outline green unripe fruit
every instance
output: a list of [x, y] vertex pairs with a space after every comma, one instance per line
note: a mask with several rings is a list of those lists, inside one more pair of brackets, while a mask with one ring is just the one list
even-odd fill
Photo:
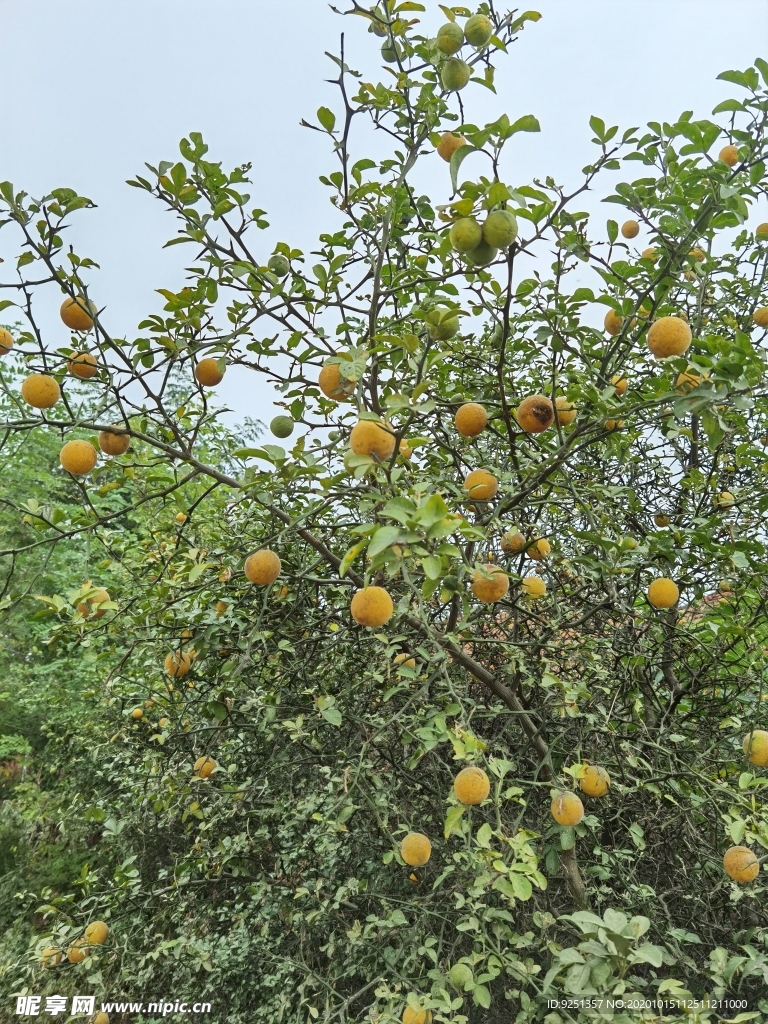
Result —
[[463, 217], [453, 223], [450, 229], [449, 236], [452, 247], [456, 252], [467, 253], [474, 249], [481, 243], [483, 236], [482, 229], [474, 217]]
[[464, 34], [467, 41], [473, 46], [477, 48], [481, 48], [487, 44], [493, 34], [493, 25], [489, 18], [484, 15], [476, 14], [468, 19], [464, 28]]
[[397, 63], [402, 57], [402, 51], [390, 38], [381, 46], [381, 55], [383, 60], [387, 63]]
[[489, 245], [498, 249], [507, 249], [517, 237], [518, 231], [517, 219], [514, 214], [506, 210], [499, 210], [489, 213], [482, 227], [483, 240]]
[[483, 240], [477, 247], [465, 254], [467, 260], [474, 265], [480, 267], [486, 266], [495, 260], [498, 254], [498, 250]]
[[451, 55], [456, 53], [460, 49], [464, 42], [464, 33], [461, 27], [457, 24], [449, 21], [438, 30], [436, 42], [439, 50], [446, 55]]
[[336, 430], [331, 430], [328, 434], [328, 439], [333, 442], [340, 440], [341, 435], [340, 431]]
[[270, 271], [278, 277], [281, 278], [285, 277], [290, 272], [290, 264], [288, 259], [284, 255], [278, 254], [274, 254], [268, 262], [268, 267]]
[[471, 70], [469, 66], [463, 61], [456, 57], [452, 57], [445, 61], [441, 70], [441, 81], [443, 88], [447, 91], [459, 91], [465, 87], [470, 80]]
[[473, 982], [473, 973], [470, 967], [465, 963], [457, 963], [452, 966], [448, 975], [451, 985], [458, 991], [463, 991], [467, 983]]
[[379, 37], [383, 37], [387, 35], [387, 26], [381, 23], [385, 21], [385, 17], [380, 8], [376, 7], [371, 12], [374, 17], [379, 19], [378, 21], [372, 20], [369, 26], [369, 30]]
[[430, 337], [434, 340], [447, 340], [454, 337], [459, 332], [459, 320], [457, 316], [450, 316], [445, 319], [440, 318], [450, 311], [443, 309], [434, 309], [427, 316], [428, 329]]
[[271, 420], [270, 429], [273, 435], [279, 438], [287, 438], [293, 433], [294, 425], [294, 421], [290, 416], [284, 415], [278, 415]]

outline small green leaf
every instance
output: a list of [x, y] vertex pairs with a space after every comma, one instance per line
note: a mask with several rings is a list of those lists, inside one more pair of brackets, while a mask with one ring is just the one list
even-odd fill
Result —
[[444, 827], [444, 837], [447, 840], [465, 812], [465, 805], [459, 804], [450, 807], [446, 815]]
[[335, 116], [331, 110], [321, 105], [317, 112], [318, 119], [323, 127], [329, 132], [333, 131], [335, 124]]

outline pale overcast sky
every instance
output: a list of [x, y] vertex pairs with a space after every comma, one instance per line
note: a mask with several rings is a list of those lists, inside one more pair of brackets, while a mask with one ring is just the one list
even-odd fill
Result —
[[[367, 33], [363, 19], [338, 17], [321, 0], [0, 0], [0, 22], [3, 27], [3, 89], [0, 176], [37, 197], [58, 186], [70, 186], [93, 200], [99, 209], [79, 213], [69, 236], [78, 251], [101, 264], [90, 285], [114, 336], [136, 336], [138, 321], [163, 307], [155, 288], [180, 289], [191, 248], [161, 249], [176, 227], [157, 201], [124, 183], [149, 164], [178, 157], [178, 138], [200, 130], [210, 147], [209, 157], [229, 167], [252, 161], [251, 204], [265, 209], [272, 227], [261, 236], [265, 258], [281, 239], [308, 252], [334, 215], [318, 176], [336, 168], [327, 138], [299, 126], [302, 116], [313, 121], [319, 104], [337, 108], [337, 91], [325, 82], [335, 69], [323, 51], [337, 52], [340, 32], [345, 31], [348, 62], [372, 79], [379, 64], [379, 40]], [[516, 184], [549, 174], [567, 186], [580, 181], [580, 169], [595, 156], [587, 120], [592, 113], [622, 128], [672, 118], [687, 109], [704, 118], [723, 98], [740, 93], [738, 87], [715, 80], [719, 71], [744, 68], [768, 52], [768, 6], [761, 0], [529, 0], [543, 20], [528, 25], [507, 56], [497, 59], [497, 96], [475, 86], [462, 92], [468, 120], [479, 125], [505, 111], [514, 119], [529, 112], [540, 118], [542, 133], [518, 135], [505, 170], [508, 183]], [[217, 391], [238, 418], [247, 415], [267, 421], [275, 414], [273, 390], [240, 368], [233, 368]], [[446, 166], [438, 157], [419, 181], [436, 203], [447, 202], [450, 187]], [[53, 336], [63, 331], [56, 312], [62, 296], [50, 287], [40, 320]], [[435, 0], [426, 0], [425, 27], [434, 33], [444, 19]], [[9, 227], [0, 232], [0, 252], [7, 260], [19, 251]], [[602, 206], [601, 216], [621, 219], [619, 207]], [[749, 222], [768, 221], [768, 209], [755, 210]], [[619, 180], [638, 175], [637, 165], [629, 165]], [[588, 208], [609, 188], [608, 179]]]

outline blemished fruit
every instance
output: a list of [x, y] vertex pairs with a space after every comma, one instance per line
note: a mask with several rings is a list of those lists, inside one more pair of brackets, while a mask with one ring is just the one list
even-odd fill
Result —
[[554, 422], [554, 408], [550, 399], [545, 396], [537, 394], [525, 398], [518, 407], [516, 415], [519, 426], [525, 433], [535, 433], [542, 432], [549, 428]]
[[493, 34], [493, 24], [487, 16], [480, 14], [475, 14], [468, 19], [464, 27], [464, 35], [468, 43], [476, 48], [481, 48], [487, 44]]
[[577, 410], [575, 405], [563, 396], [557, 396], [555, 402], [555, 413], [558, 424], [565, 426], [571, 424], [577, 416]]
[[281, 561], [278, 555], [270, 549], [264, 548], [253, 553], [245, 560], [244, 571], [247, 578], [253, 584], [262, 586], [271, 584], [279, 576], [281, 569]]
[[460, 91], [468, 84], [471, 74], [471, 69], [464, 61], [456, 57], [449, 57], [444, 63], [440, 73], [441, 82], [443, 87], [446, 91]]
[[144, 713], [142, 708], [138, 707], [133, 709], [131, 713], [131, 717], [135, 720], [140, 720], [143, 716]]
[[355, 382], [342, 377], [338, 363], [325, 363], [321, 370], [318, 379], [318, 385], [325, 396], [337, 402], [348, 401], [355, 391], [356, 386]]
[[74, 352], [67, 363], [68, 373], [81, 379], [90, 379], [98, 373], [97, 359], [91, 352]]
[[496, 210], [488, 214], [482, 226], [482, 238], [488, 245], [497, 249], [507, 249], [516, 239], [518, 232], [518, 225], [516, 217], [511, 211], [503, 210]]
[[63, 953], [59, 950], [53, 947], [47, 947], [42, 951], [41, 958], [41, 965], [49, 969], [50, 969], [60, 964], [63, 958]]
[[721, 149], [718, 155], [718, 160], [730, 167], [735, 166], [739, 158], [738, 148], [734, 145], [727, 145]]
[[60, 387], [55, 378], [45, 374], [32, 374], [23, 381], [21, 387], [21, 396], [30, 406], [40, 409], [52, 408], [59, 400], [61, 393]]
[[97, 450], [90, 442], [83, 440], [73, 440], [65, 444], [60, 451], [60, 462], [62, 467], [72, 475], [86, 475], [92, 471], [97, 463], [98, 455]]
[[402, 1024], [431, 1024], [432, 1018], [431, 1010], [423, 1009], [415, 1009], [407, 1004], [404, 1010], [401, 1018]]
[[462, 217], [454, 222], [450, 228], [449, 235], [452, 248], [458, 252], [467, 253], [476, 248], [482, 240], [483, 234], [481, 226], [474, 217]]
[[173, 678], [185, 676], [191, 670], [191, 659], [189, 653], [179, 650], [168, 652], [164, 660], [164, 669], [167, 675]]
[[12, 350], [14, 342], [11, 334], [4, 328], [0, 328], [0, 356], [5, 356]]
[[545, 581], [536, 575], [532, 575], [524, 578], [521, 583], [521, 589], [523, 596], [532, 599], [538, 599], [546, 594], [547, 587]]
[[755, 231], [755, 236], [756, 240], [761, 241], [768, 241], [768, 222], [758, 225]]
[[463, 991], [466, 985], [473, 980], [473, 972], [468, 964], [460, 962], [452, 966], [449, 972], [448, 976], [450, 984], [458, 991]]
[[290, 271], [290, 263], [287, 257], [281, 254], [275, 254], [268, 260], [268, 268], [273, 274], [279, 278], [284, 278]]
[[294, 420], [289, 415], [278, 415], [272, 419], [270, 426], [270, 430], [274, 436], [283, 439], [292, 435], [294, 428]]
[[462, 405], [455, 414], [454, 423], [459, 434], [465, 437], [474, 437], [480, 434], [486, 427], [488, 420], [488, 415], [486, 410], [481, 404], [469, 402]]
[[472, 806], [481, 804], [488, 796], [490, 792], [490, 781], [486, 773], [479, 766], [470, 765], [461, 770], [455, 777], [453, 786], [456, 797], [463, 804]]
[[611, 383], [614, 387], [615, 392], [617, 396], [622, 396], [626, 393], [628, 386], [628, 381], [620, 376], [618, 373], [611, 378]]
[[89, 953], [89, 950], [83, 938], [76, 941], [67, 951], [67, 958], [70, 963], [74, 964], [78, 964], [85, 960]]
[[738, 882], [747, 883], [752, 881], [758, 876], [760, 869], [759, 862], [754, 852], [745, 846], [733, 846], [726, 851], [723, 858], [723, 867], [726, 874], [732, 879]]
[[99, 432], [98, 439], [99, 446], [102, 452], [110, 456], [118, 456], [124, 454], [127, 450], [130, 444], [130, 436], [126, 433], [115, 433], [108, 430]]
[[657, 358], [683, 355], [690, 345], [692, 338], [691, 330], [687, 323], [679, 317], [673, 316], [665, 316], [654, 322], [647, 333], [647, 344], [652, 354]]
[[194, 775], [199, 778], [204, 779], [208, 778], [217, 767], [216, 762], [211, 756], [201, 756], [195, 761], [193, 769]]
[[394, 613], [394, 607], [391, 596], [382, 586], [368, 586], [360, 589], [354, 594], [350, 606], [350, 612], [355, 621], [360, 625], [368, 627], [377, 627], [387, 623]]
[[76, 331], [89, 331], [93, 325], [93, 315], [96, 311], [94, 304], [80, 296], [75, 299], [69, 298], [65, 299], [60, 308], [60, 316], [65, 326]]
[[761, 307], [756, 309], [753, 315], [753, 322], [759, 327], [764, 328], [768, 327], [768, 307]]
[[390, 432], [379, 423], [369, 420], [360, 420], [352, 430], [350, 436], [350, 446], [355, 455], [367, 455], [382, 460], [390, 458], [394, 452], [396, 441], [394, 434]]
[[734, 495], [728, 491], [723, 491], [716, 496], [714, 500], [715, 507], [721, 509], [726, 509], [732, 507], [735, 503], [736, 500]]
[[493, 262], [498, 255], [498, 250], [482, 239], [481, 242], [472, 250], [464, 254], [467, 261], [475, 266], [482, 267], [486, 266]]
[[416, 832], [410, 832], [402, 839], [400, 850], [401, 857], [406, 864], [413, 867], [420, 867], [425, 865], [429, 861], [431, 854], [431, 843], [427, 836]]
[[745, 736], [742, 743], [742, 747], [744, 754], [748, 756], [749, 761], [753, 764], [763, 767], [768, 766], [768, 732], [764, 730], [754, 730]]
[[407, 667], [415, 670], [416, 664], [415, 658], [401, 652], [394, 657], [394, 664], [400, 667]]
[[89, 944], [102, 945], [106, 940], [109, 934], [109, 928], [105, 922], [99, 921], [89, 923], [84, 932], [84, 938]]
[[584, 809], [581, 799], [574, 793], [563, 790], [556, 793], [551, 802], [551, 812], [552, 816], [558, 824], [568, 827], [577, 825], [582, 819], [584, 814]]
[[504, 597], [509, 590], [509, 578], [501, 567], [491, 564], [486, 564], [481, 568], [473, 571], [471, 588], [475, 596], [483, 603], [492, 604]]
[[655, 525], [660, 528], [664, 528], [669, 526], [671, 522], [670, 517], [664, 514], [659, 513], [653, 516]]
[[617, 314], [614, 310], [608, 310], [604, 319], [604, 330], [612, 336], [615, 336], [619, 334], [621, 330], [623, 322], [623, 318]]
[[498, 481], [495, 476], [485, 469], [478, 469], [470, 472], [465, 479], [463, 483], [463, 488], [472, 500], [480, 501], [484, 501], [492, 499], [498, 491]]
[[223, 378], [225, 370], [219, 368], [219, 358], [207, 357], [199, 361], [195, 368], [195, 378], [201, 386], [208, 387], [212, 387], [218, 385]]
[[621, 233], [624, 238], [631, 239], [635, 238], [639, 233], [640, 228], [638, 222], [635, 220], [630, 219], [623, 223], [621, 227]]
[[551, 553], [551, 546], [547, 540], [543, 538], [539, 538], [535, 543], [528, 547], [526, 553], [529, 558], [536, 561], [546, 558]]
[[98, 587], [90, 598], [77, 603], [76, 608], [77, 612], [85, 618], [100, 618], [106, 613], [106, 609], [99, 607], [110, 600], [110, 596], [106, 590]]
[[661, 577], [652, 581], [648, 588], [647, 595], [648, 601], [653, 607], [661, 609], [666, 609], [675, 605], [679, 597], [679, 589], [673, 580], [665, 577]]
[[459, 318], [456, 314], [456, 311], [444, 308], [436, 308], [427, 313], [426, 320], [428, 327], [428, 333], [433, 340], [448, 340], [454, 337], [458, 333], [460, 325]]
[[501, 543], [502, 552], [515, 554], [518, 553], [524, 548], [527, 542], [524, 536], [518, 532], [507, 532], [502, 536]]
[[586, 795], [597, 798], [606, 795], [610, 787], [610, 778], [608, 772], [600, 766], [588, 765], [585, 769], [584, 773], [579, 780], [579, 787]]
[[441, 26], [437, 33], [436, 42], [438, 49], [443, 53], [450, 56], [456, 53], [460, 49], [464, 42], [464, 32], [458, 24], [454, 22], [448, 22]]
[[467, 138], [449, 131], [442, 134], [439, 142], [437, 146], [437, 151], [443, 160], [449, 163], [453, 155], [458, 149], [467, 144]]

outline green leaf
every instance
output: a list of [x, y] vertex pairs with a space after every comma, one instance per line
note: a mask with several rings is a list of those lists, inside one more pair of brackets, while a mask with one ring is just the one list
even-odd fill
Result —
[[322, 709], [321, 714], [322, 718], [332, 725], [339, 727], [342, 723], [342, 713], [334, 706]]
[[349, 549], [342, 558], [339, 568], [339, 578], [343, 578], [355, 559], [366, 546], [369, 543], [367, 538], [358, 542]]
[[429, 580], [438, 580], [442, 574], [442, 563], [440, 558], [434, 555], [431, 555], [421, 559], [421, 564]]
[[451, 157], [450, 162], [450, 173], [453, 192], [456, 192], [458, 187], [457, 181], [457, 177], [460, 167], [464, 160], [469, 154], [477, 151], [475, 147], [470, 145], [465, 145], [458, 148]]
[[444, 838], [447, 840], [458, 823], [464, 814], [466, 807], [462, 804], [458, 804], [450, 807], [446, 815], [444, 826]]
[[321, 124], [327, 131], [331, 132], [335, 126], [335, 116], [331, 110], [321, 105], [317, 112], [318, 119]]
[[528, 132], [541, 132], [540, 124], [537, 118], [533, 115], [528, 114], [523, 116], [514, 122], [505, 132], [505, 137], [509, 137], [514, 134], [521, 131]]
[[473, 991], [473, 1001], [478, 1005], [486, 1009], [490, 1008], [491, 1004], [491, 997], [490, 990], [484, 985], [476, 985]]
[[490, 825], [486, 821], [477, 832], [475, 838], [477, 845], [485, 849], [489, 849], [491, 840], [493, 836], [493, 831]]
[[372, 558], [392, 545], [398, 542], [401, 537], [402, 533], [399, 527], [391, 526], [385, 526], [378, 529], [373, 535], [368, 548], [368, 555]]
[[530, 899], [532, 894], [532, 885], [528, 877], [515, 871], [510, 871], [508, 878], [513, 887], [516, 898], [522, 901], [526, 901]]

